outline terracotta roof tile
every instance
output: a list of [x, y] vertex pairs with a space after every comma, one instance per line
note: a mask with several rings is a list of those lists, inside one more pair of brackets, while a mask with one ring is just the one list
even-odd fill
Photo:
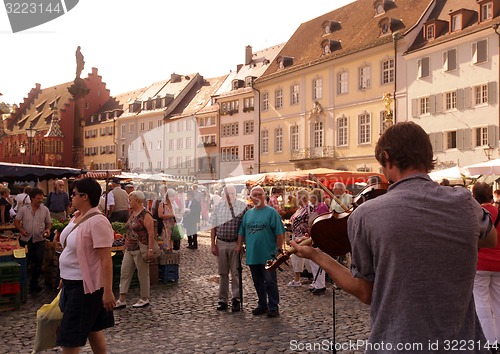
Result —
[[[279, 69], [276, 59], [269, 66], [260, 81], [308, 66], [327, 61], [392, 41], [390, 33], [382, 35], [379, 25], [382, 19], [391, 20], [397, 22], [401, 21], [400, 32], [404, 33], [417, 24], [423, 13], [434, 0], [395, 0], [390, 8], [386, 7], [385, 13], [375, 16], [374, 0], [358, 0], [349, 4], [304, 23], [300, 25], [281, 51], [278, 57], [284, 56], [293, 58], [293, 64], [285, 69]], [[322, 43], [325, 39], [330, 40], [340, 41], [340, 48], [333, 51], [329, 54], [323, 55]], [[324, 34], [323, 25], [328, 21], [335, 21], [341, 24], [329, 34]]]

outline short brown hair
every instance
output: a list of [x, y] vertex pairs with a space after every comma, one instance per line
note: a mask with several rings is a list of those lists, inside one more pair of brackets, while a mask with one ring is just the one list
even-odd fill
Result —
[[[433, 152], [431, 143], [429, 137], [423, 128], [413, 122], [400, 122], [389, 127], [380, 137], [375, 148], [375, 157], [383, 167], [388, 160], [401, 170], [406, 170], [410, 168], [421, 169], [430, 172], [434, 167], [436, 161], [433, 157]], [[388, 159], [386, 157], [384, 153], [387, 153]]]
[[473, 196], [480, 204], [485, 203], [490, 203], [493, 197], [492, 192], [492, 187], [488, 184], [484, 182], [477, 182], [473, 185], [472, 192]]

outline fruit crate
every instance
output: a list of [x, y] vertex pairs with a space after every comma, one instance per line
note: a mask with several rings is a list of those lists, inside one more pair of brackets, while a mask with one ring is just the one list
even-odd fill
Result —
[[4, 283], [20, 281], [21, 266], [19, 263], [15, 262], [3, 262], [5, 263], [0, 263], [0, 283]]
[[12, 255], [8, 256], [0, 256], [0, 263], [13, 262], [17, 262], [20, 266], [20, 285], [21, 303], [27, 303], [28, 287], [28, 267], [27, 258], [16, 258]]
[[15, 294], [10, 294], [0, 295], [0, 312], [7, 311], [15, 310], [19, 310], [20, 308], [21, 299], [20, 292], [19, 292]]
[[[113, 288], [119, 288], [121, 272], [121, 266], [123, 258], [123, 252], [116, 252], [112, 258], [113, 270]], [[138, 280], [137, 270], [133, 273], [132, 279], [130, 284], [130, 288], [136, 288], [140, 286], [139, 279]]]
[[179, 265], [177, 264], [171, 264], [169, 265], [159, 265], [159, 271], [160, 281], [162, 284], [166, 284], [170, 282], [178, 282], [179, 278]]
[[177, 264], [177, 266], [180, 262], [180, 253], [178, 252], [162, 252], [158, 259], [158, 263], [161, 265]]
[[18, 282], [14, 282], [10, 283], [0, 283], [0, 295], [11, 294], [15, 294], [20, 293], [20, 283]]

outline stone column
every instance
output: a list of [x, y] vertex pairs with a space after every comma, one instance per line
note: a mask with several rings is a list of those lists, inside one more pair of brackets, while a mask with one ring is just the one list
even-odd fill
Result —
[[83, 79], [76, 77], [72, 85], [68, 89], [74, 100], [74, 128], [73, 151], [73, 168], [84, 168], [84, 152], [83, 135], [85, 122], [84, 115], [84, 97], [91, 91], [87, 88]]

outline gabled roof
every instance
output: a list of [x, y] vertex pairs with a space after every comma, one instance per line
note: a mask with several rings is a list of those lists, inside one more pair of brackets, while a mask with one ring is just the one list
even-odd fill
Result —
[[32, 124], [32, 127], [38, 130], [47, 130], [51, 124], [52, 116], [52, 107], [57, 101], [58, 108], [60, 109], [64, 108], [71, 98], [71, 95], [68, 91], [68, 87], [72, 86], [72, 82], [68, 82], [62, 84], [46, 88], [40, 90], [38, 95], [29, 103], [23, 112], [18, 112], [17, 118], [12, 123], [11, 129], [14, 134], [22, 132]]
[[197, 113], [209, 104], [212, 97], [227, 77], [227, 75], [218, 77], [200, 80], [189, 92], [175, 108], [170, 115], [171, 118], [180, 118], [193, 115]]
[[142, 88], [138, 89], [132, 91], [126, 92], [110, 98], [102, 107], [96, 114], [112, 111], [119, 110], [123, 110], [125, 113], [129, 109], [128, 105], [135, 100], [142, 94], [146, 91], [147, 87]]
[[[274, 60], [258, 82], [298, 69], [328, 61], [393, 41], [391, 34], [398, 30], [402, 35], [410, 30], [420, 21], [422, 16], [434, 0], [391, 0], [382, 2], [392, 5], [387, 6], [384, 13], [376, 15], [374, 0], [358, 0], [349, 4], [311, 20], [300, 25], [281, 51], [278, 58], [291, 58], [292, 64], [283, 69], [279, 69], [278, 60]], [[323, 54], [322, 44], [327, 40], [331, 40], [335, 43], [340, 42], [340, 46], [334, 47], [330, 54]], [[388, 21], [393, 30], [382, 35], [381, 25], [384, 21]], [[331, 33], [325, 33], [324, 26], [328, 23], [336, 24], [331, 26]], [[395, 23], [398, 27], [392, 27]]]
[[[477, 22], [478, 14], [467, 23], [462, 23], [462, 30], [451, 32], [447, 31], [443, 33], [436, 34], [436, 38], [428, 41], [424, 37], [424, 28], [422, 28], [411, 47], [407, 50], [405, 54], [425, 48], [437, 45], [453, 39], [462, 37], [475, 32], [490, 28], [495, 24], [500, 24], [500, 17], [495, 17], [491, 20], [480, 23]], [[450, 21], [450, 14], [458, 11], [462, 9], [477, 11], [479, 7], [478, 3], [476, 1], [466, 0], [436, 0], [436, 5], [429, 16], [427, 23], [433, 20]]]

